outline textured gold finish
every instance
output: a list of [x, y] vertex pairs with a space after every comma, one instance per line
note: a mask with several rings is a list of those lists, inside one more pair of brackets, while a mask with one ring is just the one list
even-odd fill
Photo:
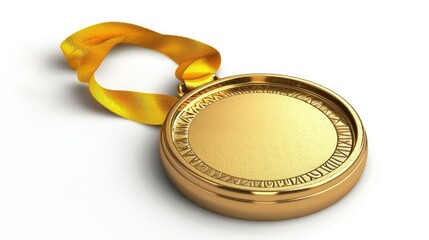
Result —
[[[337, 143], [337, 137], [335, 129], [327, 117], [316, 108], [300, 100], [269, 93], [253, 93], [227, 98], [204, 109], [193, 120], [189, 130], [189, 141], [196, 155], [208, 165], [224, 173], [242, 178], [263, 180], [291, 178], [298, 173], [308, 172], [316, 168], [332, 155]], [[259, 104], [264, 102], [270, 104]]]
[[359, 178], [366, 162], [367, 150], [366, 135], [359, 117], [349, 104], [333, 92], [316, 84], [301, 79], [285, 76], [261, 74], [254, 74], [230, 77], [207, 84], [184, 95], [169, 113], [161, 133], [161, 154], [164, 166], [173, 182], [184, 194], [197, 203], [213, 211], [232, 217], [256, 220], [272, 220], [296, 217], [311, 213], [327, 207], [345, 195], [355, 184]]

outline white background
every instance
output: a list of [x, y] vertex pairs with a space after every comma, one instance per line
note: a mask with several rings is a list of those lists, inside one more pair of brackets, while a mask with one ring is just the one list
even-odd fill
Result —
[[[427, 102], [429, 74], [429, 8], [424, 1], [346, 1], [227, 1], [170, 1], [75, 1], [9, 1], [0, 8], [1, 77], [0, 174], [0, 239], [80, 239], [355, 239], [371, 239], [375, 237], [425, 238], [429, 211], [427, 190], [429, 159], [427, 152], [428, 138]], [[319, 83], [337, 92], [352, 104], [361, 116], [368, 134], [370, 152], [367, 167], [360, 181], [351, 193], [332, 207], [312, 215], [292, 220], [269, 222], [255, 222], [232, 219], [214, 214], [197, 206], [185, 198], [171, 185], [162, 168], [158, 151], [159, 127], [140, 125], [120, 118], [103, 109], [90, 96], [85, 85], [78, 82], [75, 73], [68, 69], [59, 48], [60, 42], [70, 34], [84, 27], [104, 21], [122, 21], [141, 25], [159, 32], [190, 37], [212, 45], [222, 53], [223, 61], [219, 76], [261, 72], [293, 75]], [[177, 82], [174, 78], [175, 64], [160, 54], [134, 47], [120, 47], [111, 53], [96, 74], [99, 83], [111, 88], [174, 94]]]

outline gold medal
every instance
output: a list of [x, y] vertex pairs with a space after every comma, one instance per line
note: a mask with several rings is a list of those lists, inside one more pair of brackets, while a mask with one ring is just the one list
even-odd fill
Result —
[[365, 132], [359, 117], [350, 105], [338, 95], [328, 89], [304, 80], [285, 76], [262, 74], [251, 74], [225, 78], [203, 86], [183, 96], [170, 112], [162, 129], [161, 138], [161, 154], [164, 166], [175, 185], [188, 197], [200, 205], [218, 213], [232, 217], [256, 220], [270, 220], [291, 218], [301, 216], [323, 209], [343, 197], [356, 183], [364, 169], [367, 153], [367, 145]]
[[[247, 74], [215, 80], [211, 79], [185, 93], [191, 84], [179, 84], [179, 100], [172, 103], [161, 130], [160, 150], [163, 164], [171, 180], [183, 194], [198, 204], [217, 213], [236, 218], [256, 220], [274, 220], [298, 217], [318, 211], [336, 202], [351, 190], [358, 180], [365, 166], [367, 155], [367, 143], [365, 131], [360, 119], [354, 109], [342, 98], [330, 90], [309, 81], [287, 76], [266, 74]], [[104, 105], [114, 112], [136, 121], [137, 117], [119, 113], [112, 107]], [[122, 96], [111, 95], [117, 109], [118, 98], [125, 102]], [[96, 85], [91, 92], [95, 95], [100, 87]]]

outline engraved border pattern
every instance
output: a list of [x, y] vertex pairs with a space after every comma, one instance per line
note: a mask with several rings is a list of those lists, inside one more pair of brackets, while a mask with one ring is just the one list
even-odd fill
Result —
[[[208, 95], [197, 101], [176, 117], [173, 132], [173, 142], [177, 150], [183, 158], [193, 167], [200, 172], [209, 177], [225, 182], [247, 187], [260, 188], [278, 188], [288, 186], [292, 186], [306, 183], [322, 177], [328, 174], [336, 169], [346, 161], [352, 150], [353, 144], [353, 138], [350, 128], [345, 120], [341, 117], [319, 98], [315, 96], [296, 89], [257, 83], [244, 86], [235, 86], [232, 88], [219, 91]], [[272, 180], [258, 180], [246, 179], [226, 174], [215, 169], [205, 163], [195, 154], [190, 145], [188, 137], [189, 128], [194, 117], [205, 108], [214, 103], [223, 99], [233, 96], [251, 93], [267, 93], [283, 95], [303, 101], [315, 107], [327, 116], [334, 126], [337, 133], [337, 145], [335, 150], [331, 157], [325, 162], [316, 168], [306, 173], [289, 178]]]

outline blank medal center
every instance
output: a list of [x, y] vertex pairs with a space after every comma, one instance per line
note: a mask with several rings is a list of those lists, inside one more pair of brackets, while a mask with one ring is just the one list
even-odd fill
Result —
[[335, 128], [327, 116], [315, 107], [303, 101], [290, 97], [267, 93], [254, 93], [234, 96], [216, 102], [205, 108], [193, 119], [189, 131], [189, 138], [190, 144], [196, 155], [209, 166], [224, 173], [237, 177], [255, 180], [272, 180], [288, 178], [304, 174], [316, 168], [328, 160], [333, 153], [337, 143], [337, 136]]

